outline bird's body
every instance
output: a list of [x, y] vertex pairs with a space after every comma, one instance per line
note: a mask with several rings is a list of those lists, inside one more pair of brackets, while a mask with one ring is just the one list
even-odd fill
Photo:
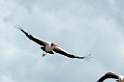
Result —
[[[29, 39], [37, 43], [42, 46], [41, 49], [46, 52], [43, 53], [43, 55], [44, 57], [47, 53], [51, 54], [55, 54], [53, 53], [55, 52], [61, 54], [70, 58], [74, 58], [83, 59], [89, 59], [88, 56], [89, 58], [90, 54], [83, 57], [76, 56], [70, 53], [69, 53], [61, 48], [56, 44], [55, 43], [46, 41], [42, 39], [40, 39], [29, 34], [19, 27], [15, 27], [17, 28], [23, 32]], [[90, 56], [90, 58], [91, 58], [91, 57]], [[53, 52], [53, 51], [54, 51], [54, 52]]]
[[112, 79], [116, 79], [117, 82], [124, 82], [124, 76], [116, 74], [117, 73], [110, 72], [108, 72], [100, 78], [97, 82], [102, 82], [107, 79], [112, 78]]
[[53, 50], [55, 46], [50, 45], [53, 43], [48, 43], [45, 47], [45, 51], [48, 52], [52, 51]]
[[[55, 54], [54, 53], [52, 50], [56, 47], [55, 46], [58, 46], [53, 43], [50, 42], [48, 44], [47, 43], [45, 47], [41, 47], [41, 49], [47, 53], [51, 54]], [[52, 43], [53, 44], [55, 45], [53, 47]], [[45, 56], [45, 54], [42, 55]]]

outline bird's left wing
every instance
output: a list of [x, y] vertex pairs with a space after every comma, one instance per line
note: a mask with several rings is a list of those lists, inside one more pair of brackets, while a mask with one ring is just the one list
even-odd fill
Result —
[[100, 78], [97, 82], [102, 82], [106, 79], [109, 78], [118, 79], [120, 77], [118, 75], [112, 72], [108, 72]]
[[40, 39], [36, 37], [32, 36], [34, 35], [29, 34], [26, 32], [21, 28], [19, 27], [21, 26], [15, 26], [16, 28], [20, 30], [31, 40], [39, 44], [40, 45], [44, 46], [48, 44], [48, 42], [42, 39]]
[[90, 54], [86, 56], [82, 57], [76, 56], [68, 52], [57, 46], [55, 46], [53, 50], [54, 51], [57, 53], [61, 54], [70, 58], [74, 58], [83, 59], [90, 59], [87, 57], [91, 55]]

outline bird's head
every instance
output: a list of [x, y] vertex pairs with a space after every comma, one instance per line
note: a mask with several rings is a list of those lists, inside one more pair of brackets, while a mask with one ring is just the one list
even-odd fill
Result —
[[123, 81], [123, 78], [120, 78], [116, 81], [121, 82]]
[[51, 46], [59, 46], [57, 44], [53, 43], [51, 43]]

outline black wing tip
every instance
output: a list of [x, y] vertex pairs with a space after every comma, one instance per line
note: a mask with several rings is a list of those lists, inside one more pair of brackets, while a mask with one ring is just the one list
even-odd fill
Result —
[[83, 57], [78, 57], [78, 59], [85, 59], [86, 61], [90, 61], [91, 58], [93, 58], [89, 56], [92, 54], [89, 54]]
[[85, 59], [83, 58], [89, 58], [87, 59], [93, 58], [89, 56], [92, 54], [87, 54], [89, 55], [85, 55], [85, 56], [81, 58]]
[[14, 27], [20, 30], [25, 34], [28, 35], [28, 33], [23, 30], [20, 25], [21, 24], [13, 25], [16, 26]]
[[105, 80], [102, 80], [101, 78], [96, 81], [97, 82], [103, 82]]
[[16, 24], [18, 25], [14, 25], [14, 27], [22, 31], [24, 30], [22, 29], [20, 24]]
[[75, 58], [80, 59], [84, 59], [88, 61], [88, 60], [93, 57], [88, 57], [92, 54], [90, 54], [87, 55], [82, 57], [71, 55], [70, 58]]

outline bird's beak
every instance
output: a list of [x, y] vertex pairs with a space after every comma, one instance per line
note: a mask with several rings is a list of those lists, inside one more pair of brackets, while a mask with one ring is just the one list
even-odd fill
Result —
[[56, 44], [54, 44], [54, 46], [59, 46]]

